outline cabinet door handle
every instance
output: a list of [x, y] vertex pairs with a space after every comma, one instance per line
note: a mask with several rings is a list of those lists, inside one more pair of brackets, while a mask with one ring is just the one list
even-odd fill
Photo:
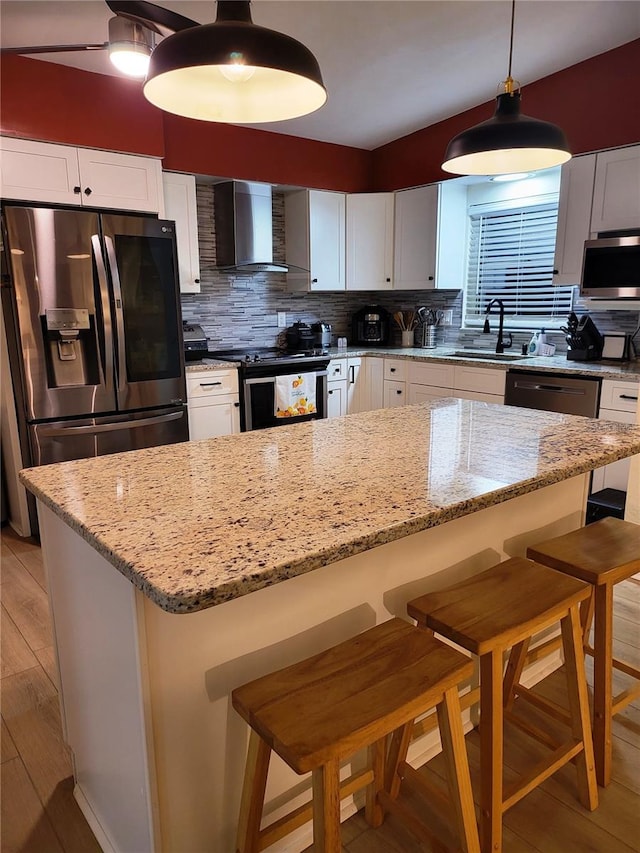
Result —
[[331, 388], [329, 391], [328, 389], [328, 394], [331, 395], [333, 394], [333, 390]]
[[76, 194], [80, 194], [81, 192], [81, 187], [79, 186], [74, 186], [73, 191]]
[[428, 276], [428, 280], [431, 281], [433, 281], [434, 280], [434, 276]]
[[388, 284], [391, 280], [391, 278], [389, 277], [388, 278], [387, 276], [386, 281]]
[[84, 192], [87, 196], [91, 195], [92, 191], [90, 187], [86, 187], [88, 188], [85, 188]]
[[202, 387], [207, 387], [220, 386], [224, 383], [217, 381], [215, 382], [203, 383], [199, 383], [201, 388]]
[[311, 279], [312, 283], [317, 283], [318, 281], [318, 279], [316, 278]]
[[402, 394], [402, 390], [398, 389], [397, 388], [396, 392], [399, 396], [400, 395]]
[[638, 401], [638, 396], [624, 394], [620, 394], [619, 397], [620, 399]]
[[234, 406], [237, 408], [239, 408], [240, 404], [239, 402], [234, 402]]
[[559, 274], [559, 270], [558, 269], [554, 269], [553, 271], [553, 275], [557, 275]]
[[350, 369], [350, 383], [353, 384], [355, 383], [355, 368], [354, 366], [350, 366], [349, 371]]
[[200, 280], [201, 279], [197, 278], [195, 280], [194, 278], [194, 283], [199, 284], [200, 284]]
[[396, 368], [390, 368], [390, 372], [392, 373], [396, 372]]

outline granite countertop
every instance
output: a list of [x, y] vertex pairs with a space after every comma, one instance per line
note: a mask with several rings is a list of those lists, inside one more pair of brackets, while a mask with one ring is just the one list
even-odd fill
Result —
[[[501, 359], [489, 350], [484, 358], [460, 356], [464, 347], [439, 346], [432, 349], [417, 347], [398, 348], [386, 347], [369, 348], [363, 347], [333, 348], [329, 351], [331, 359], [353, 356], [383, 357], [425, 361], [447, 362], [522, 371], [534, 371], [588, 376], [603, 379], [634, 381], [640, 381], [640, 359], [628, 362], [605, 360], [584, 362], [567, 360], [565, 353], [549, 357], [529, 356]], [[477, 348], [468, 348], [473, 354], [481, 351]]]
[[[607, 379], [633, 381], [640, 381], [640, 358], [630, 362], [608, 361], [595, 361], [588, 362], [568, 361], [565, 354], [550, 357], [536, 357], [526, 356], [504, 359], [496, 358], [494, 352], [486, 351], [486, 358], [468, 357], [453, 353], [459, 353], [464, 349], [441, 346], [431, 349], [417, 347], [405, 348], [380, 347], [376, 348], [356, 347], [352, 346], [347, 348], [330, 348], [329, 353], [330, 359], [345, 358], [350, 356], [389, 357], [419, 361], [450, 362], [452, 363], [513, 370], [558, 373]], [[213, 370], [222, 368], [237, 367], [240, 362], [218, 361], [211, 359], [204, 359], [203, 361], [187, 362], [186, 367], [187, 374], [196, 370]], [[471, 352], [479, 352], [476, 348]]]
[[25, 485], [157, 605], [170, 612], [185, 613], [207, 608], [400, 538], [640, 452], [640, 427], [536, 411], [443, 397], [425, 404], [366, 412], [348, 416], [27, 469], [20, 476]]

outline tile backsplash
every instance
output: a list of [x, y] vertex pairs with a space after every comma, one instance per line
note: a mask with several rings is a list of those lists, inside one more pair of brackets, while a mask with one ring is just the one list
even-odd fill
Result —
[[[298, 321], [331, 323], [334, 343], [339, 336], [351, 339], [351, 315], [366, 304], [379, 305], [391, 312], [415, 309], [420, 306], [453, 310], [453, 326], [438, 328], [437, 343], [455, 346], [473, 345], [474, 341], [485, 343], [480, 330], [462, 330], [462, 291], [389, 291], [317, 293], [297, 293], [288, 291], [285, 273], [253, 273], [249, 274], [224, 272], [215, 269], [216, 253], [213, 223], [213, 188], [211, 184], [196, 182], [200, 261], [201, 293], [181, 295], [183, 319], [199, 323], [206, 333], [211, 350], [235, 348], [270, 347], [284, 343], [284, 329], [278, 329], [277, 313], [286, 312], [287, 327]], [[634, 331], [638, 325], [639, 315], [633, 312], [589, 311], [600, 331]], [[283, 193], [273, 192], [274, 261], [285, 262], [284, 199]], [[514, 352], [530, 340], [531, 332], [514, 333]], [[567, 350], [563, 334], [559, 332], [548, 335], [560, 352]], [[400, 345], [400, 331], [393, 322], [391, 345]], [[578, 315], [586, 310], [578, 299], [575, 309]]]

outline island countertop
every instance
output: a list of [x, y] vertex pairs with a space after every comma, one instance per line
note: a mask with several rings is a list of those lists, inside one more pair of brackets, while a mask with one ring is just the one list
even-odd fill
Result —
[[367, 412], [354, 415], [33, 468], [20, 472], [25, 485], [160, 608], [177, 614], [205, 609], [342, 559], [591, 470], [640, 451], [640, 427], [444, 397], [425, 404]]

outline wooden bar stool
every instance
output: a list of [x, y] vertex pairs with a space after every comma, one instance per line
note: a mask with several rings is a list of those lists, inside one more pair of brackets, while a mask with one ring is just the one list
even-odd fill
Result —
[[[340, 799], [366, 787], [365, 819], [373, 826], [381, 825], [386, 810], [407, 818], [406, 808], [397, 800], [414, 718], [435, 707], [438, 715], [443, 746], [447, 758], [449, 788], [462, 850], [479, 853], [479, 842], [458, 698], [458, 685], [470, 676], [474, 666], [469, 658], [407, 622], [394, 618], [315, 656], [237, 688], [232, 694], [233, 706], [251, 727], [237, 838], [237, 853], [251, 853], [264, 849], [313, 817], [314, 849], [326, 853], [340, 852]], [[312, 771], [312, 803], [300, 808], [260, 829], [270, 755], [273, 750], [298, 774]], [[340, 762], [368, 746], [368, 767], [340, 782]], [[431, 837], [428, 828], [411, 816], [409, 828]], [[387, 735], [393, 733], [393, 745], [386, 759]]]
[[[408, 613], [421, 625], [447, 638], [480, 657], [480, 727], [481, 801], [480, 832], [481, 849], [487, 853], [496, 853], [502, 848], [502, 817], [505, 812], [564, 764], [576, 759], [579, 799], [586, 808], [593, 810], [598, 803], [578, 607], [591, 594], [588, 585], [523, 558], [512, 558], [464, 581], [417, 598], [407, 604]], [[520, 644], [527, 644], [531, 636], [560, 620], [571, 715], [572, 738], [562, 744], [552, 743], [548, 737], [542, 738], [553, 753], [507, 789], [503, 785], [503, 726], [506, 700], [511, 694], [511, 678], [503, 681], [504, 657], [507, 650]], [[538, 733], [526, 724], [519, 723], [530, 735]]]
[[[593, 698], [594, 710], [593, 733], [597, 781], [603, 787], [611, 780], [612, 733], [612, 717], [640, 695], [640, 681], [614, 697], [612, 682], [613, 668], [621, 671], [635, 679], [640, 679], [640, 669], [613, 657], [613, 586], [640, 571], [640, 526], [616, 518], [608, 517], [575, 531], [528, 548], [527, 555], [538, 562], [590, 584], [593, 590], [589, 605], [582, 610], [583, 635], [585, 651], [594, 657], [594, 681]], [[589, 642], [589, 630], [595, 610], [593, 648]]]

